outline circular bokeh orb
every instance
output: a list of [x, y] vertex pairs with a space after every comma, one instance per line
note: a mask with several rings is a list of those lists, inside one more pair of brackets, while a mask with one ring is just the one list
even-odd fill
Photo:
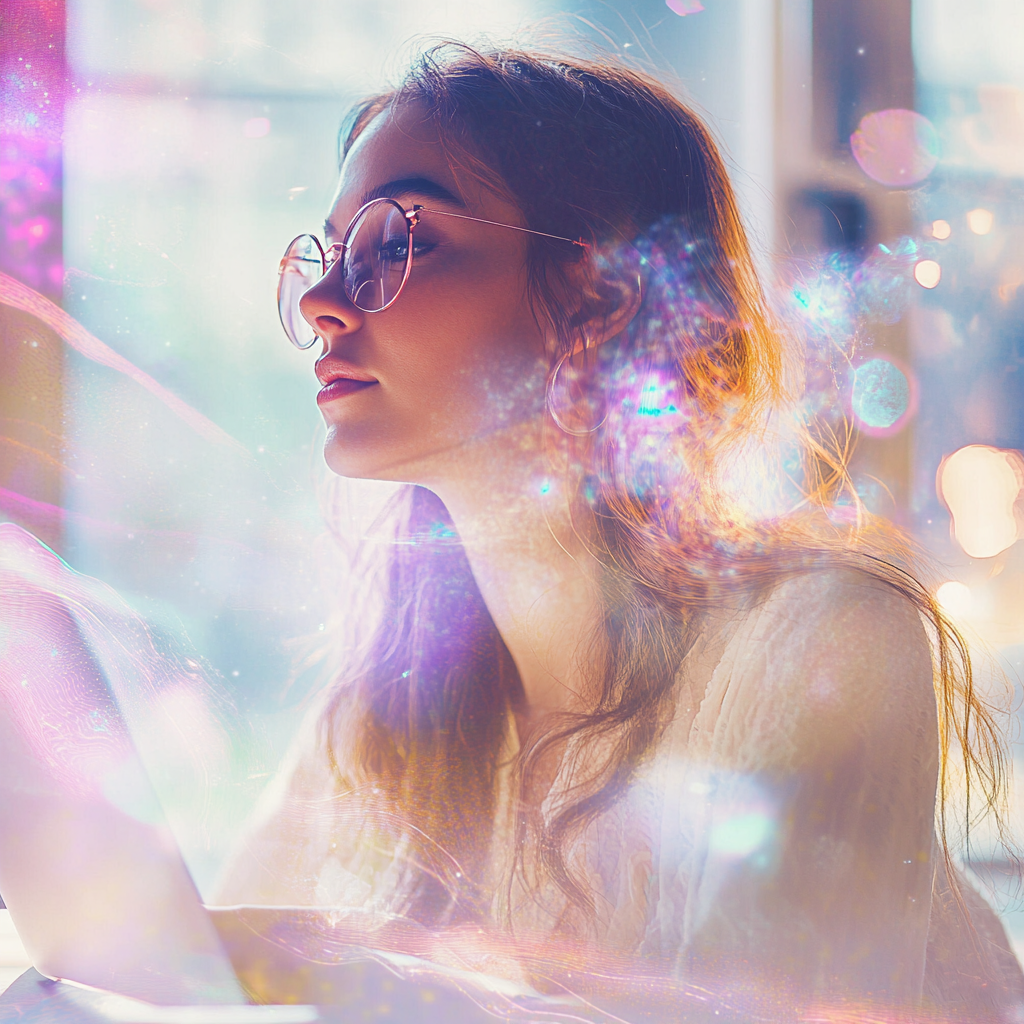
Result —
[[900, 369], [887, 359], [875, 358], [864, 363], [855, 370], [852, 394], [852, 411], [861, 424], [875, 430], [883, 430], [892, 427], [909, 409], [911, 393], [908, 378]]
[[967, 213], [968, 226], [975, 235], [986, 235], [991, 231], [994, 220], [994, 216], [992, 212], [983, 208], [976, 208]]
[[960, 581], [947, 581], [937, 588], [936, 597], [943, 610], [948, 614], [958, 618], [968, 615], [972, 609], [973, 603], [973, 596], [969, 588]]
[[941, 279], [941, 266], [936, 261], [927, 259], [919, 261], [915, 266], [913, 273], [915, 279], [920, 286], [929, 290], [935, 288], [939, 283]]
[[861, 169], [872, 179], [884, 185], [898, 187], [910, 186], [926, 178], [937, 164], [939, 155], [939, 141], [937, 132], [929, 120], [914, 111], [896, 108], [870, 113], [862, 119], [858, 128], [850, 137], [850, 144], [853, 155]]

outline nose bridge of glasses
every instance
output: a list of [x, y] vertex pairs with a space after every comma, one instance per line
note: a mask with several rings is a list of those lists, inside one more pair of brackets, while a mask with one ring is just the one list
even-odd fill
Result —
[[318, 286], [325, 283], [325, 279], [347, 249], [345, 242], [336, 242], [329, 245], [323, 245], [316, 239], [319, 249], [319, 268], [307, 277], [304, 284], [291, 291], [290, 296], [298, 319], [306, 321], [307, 316], [311, 314], [316, 318], [324, 314], [323, 304], [333, 302], [332, 292], [324, 293]]
[[336, 242], [323, 248], [323, 257], [322, 261], [325, 274], [328, 270], [329, 271], [336, 261], [340, 258], [347, 247], [344, 242]]
[[[278, 294], [280, 318], [288, 335], [299, 348], [307, 348], [315, 339], [306, 340], [307, 318], [326, 297], [315, 288], [339, 262], [343, 278], [343, 292], [352, 305], [363, 312], [379, 312], [393, 304], [407, 281], [412, 263], [412, 250], [410, 245], [397, 285], [389, 288], [379, 270], [364, 280], [348, 280], [350, 269], [346, 265], [346, 255], [361, 248], [353, 244], [360, 225], [366, 224], [370, 211], [391, 208], [394, 213], [400, 213], [410, 239], [422, 212], [432, 212], [417, 204], [407, 211], [394, 199], [382, 198], [368, 203], [360, 209], [350, 223], [342, 240], [328, 245], [323, 244], [315, 235], [304, 235], [294, 239], [280, 264]], [[311, 265], [320, 262], [320, 274], [313, 273]], [[375, 298], [368, 298], [375, 290], [380, 292]]]

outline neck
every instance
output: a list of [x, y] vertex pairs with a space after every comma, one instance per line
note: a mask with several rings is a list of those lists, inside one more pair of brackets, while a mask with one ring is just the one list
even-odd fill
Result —
[[464, 545], [474, 576], [489, 611], [517, 667], [523, 686], [526, 707], [519, 713], [520, 725], [528, 728], [549, 713], [573, 707], [583, 695], [595, 626], [600, 622], [601, 603], [596, 582], [595, 560], [588, 554], [583, 522], [574, 523], [562, 473], [554, 473], [537, 437], [494, 439], [477, 451], [459, 450], [459, 473], [432, 487], [447, 506]]

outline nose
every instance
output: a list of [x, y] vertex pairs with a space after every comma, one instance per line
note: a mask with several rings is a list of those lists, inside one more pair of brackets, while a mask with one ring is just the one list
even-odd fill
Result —
[[327, 273], [314, 285], [303, 294], [299, 302], [299, 309], [303, 317], [322, 341], [326, 352], [330, 349], [332, 341], [360, 330], [366, 314], [352, 303], [346, 296], [341, 276], [341, 260], [337, 260]]

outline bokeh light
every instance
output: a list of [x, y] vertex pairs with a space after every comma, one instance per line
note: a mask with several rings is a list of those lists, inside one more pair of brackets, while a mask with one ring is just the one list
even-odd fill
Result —
[[675, 13], [680, 16], [684, 16], [702, 12], [704, 8], [700, 0], [666, 0], [666, 6]]
[[886, 430], [894, 427], [907, 413], [910, 407], [911, 391], [908, 378], [896, 365], [887, 359], [878, 357], [867, 361], [857, 368], [854, 374], [852, 393], [852, 410], [860, 425], [869, 429]]
[[260, 138], [269, 134], [271, 126], [269, 118], [263, 117], [254, 117], [247, 120], [243, 127], [243, 134], [248, 138]]
[[944, 240], [949, 238], [951, 234], [951, 226], [945, 219], [937, 219], [931, 223], [931, 233], [934, 238], [940, 240]]
[[870, 178], [884, 185], [898, 187], [912, 185], [926, 178], [938, 163], [939, 145], [937, 132], [928, 119], [913, 111], [904, 109], [889, 109], [868, 114], [862, 119], [858, 128], [850, 137], [851, 151], [859, 166]]
[[973, 558], [990, 558], [1009, 548], [1021, 535], [1020, 513], [1014, 508], [1024, 488], [1024, 456], [1018, 451], [1000, 449], [984, 445], [969, 445], [946, 457], [940, 465], [937, 476], [937, 492], [951, 514], [953, 535], [966, 554]]
[[936, 599], [943, 611], [954, 618], [961, 618], [970, 614], [973, 606], [973, 596], [969, 587], [961, 582], [957, 581], [948, 581], [939, 586], [936, 592]]
[[746, 858], [770, 841], [775, 831], [775, 822], [772, 816], [765, 813], [744, 813], [728, 818], [714, 827], [709, 838], [709, 848], [718, 855], [730, 858]]
[[928, 289], [933, 289], [938, 285], [941, 279], [941, 267], [939, 263], [933, 260], [927, 259], [917, 263], [914, 268], [914, 278], [921, 287]]
[[987, 235], [991, 230], [993, 225], [994, 217], [992, 212], [983, 208], [977, 208], [968, 212], [967, 219], [969, 229], [976, 235]]

